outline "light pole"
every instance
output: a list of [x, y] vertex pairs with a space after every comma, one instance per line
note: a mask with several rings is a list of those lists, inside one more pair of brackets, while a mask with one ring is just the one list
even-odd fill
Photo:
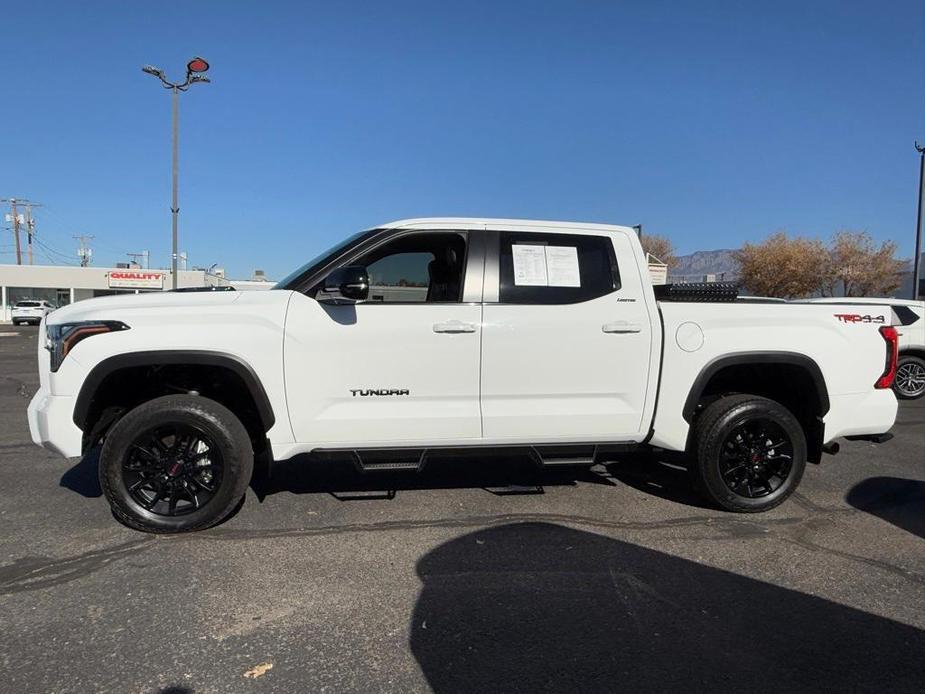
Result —
[[186, 80], [182, 83], [174, 83], [169, 81], [163, 71], [151, 65], [147, 65], [142, 68], [143, 72], [157, 77], [165, 88], [172, 91], [172, 191], [172, 288], [176, 290], [178, 279], [178, 215], [179, 211], [178, 202], [178, 100], [179, 92], [185, 92], [192, 84], [200, 82], [210, 83], [210, 79], [203, 75], [209, 68], [209, 63], [200, 57], [194, 57], [188, 62], [187, 67]]
[[915, 144], [916, 149], [920, 155], [920, 173], [916, 235], [915, 252], [913, 260], [913, 277], [912, 300], [918, 299], [919, 289], [919, 284], [921, 280], [921, 248], [923, 232], [923, 215], [925, 215], [925, 148], [916, 141]]

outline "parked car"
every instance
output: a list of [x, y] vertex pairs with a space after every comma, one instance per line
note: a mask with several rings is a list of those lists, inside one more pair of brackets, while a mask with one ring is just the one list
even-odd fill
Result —
[[16, 303], [11, 310], [11, 318], [13, 325], [26, 324], [33, 324], [38, 325], [44, 317], [58, 308], [53, 304], [44, 300], [24, 300]]
[[833, 303], [862, 306], [873, 305], [889, 305], [892, 310], [895, 324], [899, 333], [899, 350], [897, 371], [893, 386], [894, 391], [900, 399], [917, 399], [925, 396], [925, 301], [878, 298], [823, 298], [812, 300], [819, 303]]
[[256, 454], [271, 462], [301, 454], [350, 459], [363, 471], [418, 469], [435, 457], [460, 450], [479, 458], [493, 451], [521, 451], [540, 465], [588, 465], [645, 445], [688, 453], [694, 484], [715, 504], [732, 512], [759, 512], [778, 506], [797, 488], [807, 464], [837, 450], [836, 438], [848, 436], [884, 442], [895, 419], [898, 404], [890, 388], [896, 370], [897, 334], [889, 305], [856, 306], [736, 302], [734, 288], [714, 285], [660, 287], [657, 299], [638, 237], [628, 226], [490, 219], [425, 219], [396, 222], [360, 233], [314, 259], [266, 292], [169, 292], [107, 297], [77, 302], [50, 315], [38, 353], [41, 386], [27, 409], [33, 441], [66, 456], [79, 456], [98, 446], [101, 486], [117, 518], [135, 529], [164, 533], [196, 530], [217, 523], [238, 505], [251, 478]]

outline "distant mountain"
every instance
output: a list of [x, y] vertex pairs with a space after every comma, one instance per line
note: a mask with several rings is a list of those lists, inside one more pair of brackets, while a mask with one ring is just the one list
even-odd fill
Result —
[[693, 280], [702, 275], [712, 274], [719, 275], [725, 273], [725, 279], [731, 279], [737, 272], [737, 265], [734, 258], [734, 249], [720, 249], [708, 251], [698, 251], [691, 254], [677, 257], [677, 264], [671, 269], [671, 277], [682, 277], [689, 280]]

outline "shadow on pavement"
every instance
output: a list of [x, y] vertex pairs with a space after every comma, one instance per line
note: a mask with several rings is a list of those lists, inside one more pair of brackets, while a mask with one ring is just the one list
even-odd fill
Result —
[[883, 476], [869, 478], [854, 486], [847, 494], [846, 501], [853, 507], [882, 519], [921, 538], [925, 538], [925, 481]]
[[619, 460], [606, 462], [606, 470], [611, 477], [638, 490], [673, 502], [695, 507], [715, 509], [694, 488], [691, 477], [686, 466], [691, 463], [683, 454], [664, 451], [642, 450], [621, 455]]
[[102, 496], [102, 492], [99, 481], [98, 467], [99, 449], [95, 447], [84, 456], [71, 468], [64, 473], [59, 482], [60, 486], [67, 488], [85, 497], [94, 498]]
[[412, 617], [410, 647], [434, 692], [720, 692], [871, 691], [920, 692], [925, 676], [925, 631], [828, 601], [623, 542], [553, 524], [531, 523], [507, 525], [468, 534], [437, 547], [418, 562], [417, 571], [423, 586]]

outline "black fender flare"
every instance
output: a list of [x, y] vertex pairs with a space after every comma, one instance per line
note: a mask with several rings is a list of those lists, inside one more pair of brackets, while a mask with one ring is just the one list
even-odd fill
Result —
[[693, 420], [693, 416], [702, 394], [712, 377], [726, 367], [754, 364], [783, 364], [797, 366], [806, 370], [815, 384], [817, 403], [821, 417], [828, 412], [830, 405], [826, 383], [818, 364], [811, 358], [803, 354], [791, 352], [755, 351], [721, 356], [708, 363], [700, 372], [693, 382], [682, 411], [683, 419], [690, 424]]
[[132, 367], [183, 364], [215, 366], [229, 369], [241, 378], [254, 400], [265, 432], [275, 424], [275, 416], [269, 399], [258, 376], [250, 365], [236, 356], [216, 351], [184, 350], [155, 350], [120, 354], [105, 359], [97, 364], [90, 372], [84, 381], [76, 400], [73, 416], [74, 423], [83, 430], [95, 395], [103, 381], [111, 374], [121, 369]]

